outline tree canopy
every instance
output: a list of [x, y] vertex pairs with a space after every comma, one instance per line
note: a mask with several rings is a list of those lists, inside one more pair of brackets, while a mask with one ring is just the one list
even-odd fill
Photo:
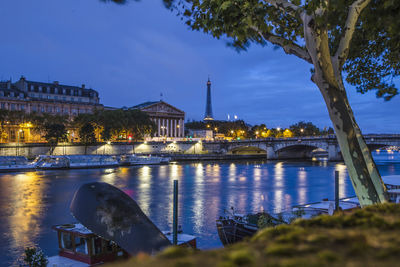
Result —
[[[312, 64], [312, 58], [305, 47], [304, 24], [301, 16], [302, 12], [315, 15], [311, 22], [316, 27], [326, 30], [329, 53], [332, 56], [336, 55], [340, 57], [341, 64], [346, 74], [346, 81], [357, 88], [358, 92], [363, 93], [375, 89], [377, 97], [383, 97], [386, 101], [399, 93], [394, 82], [400, 71], [400, 22], [399, 18], [400, 10], [400, 2], [393, 0], [354, 1], [346, 0], [327, 1], [319, 0], [309, 0], [305, 1], [295, 0], [290, 1], [282, 0], [216, 0], [163, 0], [166, 6], [180, 15], [191, 29], [200, 30], [217, 38], [226, 37], [230, 45], [239, 50], [245, 50], [252, 44], [265, 45], [269, 42], [278, 47], [282, 47], [286, 53], [293, 54]], [[350, 13], [359, 12], [357, 4], [366, 6], [358, 19], [350, 17]], [[352, 40], [353, 44], [348, 50], [345, 46]]]

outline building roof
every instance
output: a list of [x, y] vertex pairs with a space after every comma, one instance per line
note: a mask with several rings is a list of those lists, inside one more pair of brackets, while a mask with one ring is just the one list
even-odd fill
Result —
[[131, 109], [139, 109], [149, 106], [159, 103], [164, 102], [160, 100], [161, 101], [149, 101], [133, 106], [129, 108]]
[[83, 96], [90, 96], [90, 92], [92, 92], [96, 94], [98, 97], [98, 93], [96, 90], [89, 88], [85, 88], [83, 84], [82, 87], [78, 86], [64, 85], [57, 82], [51, 83], [39, 82], [26, 80], [26, 83], [30, 84], [28, 85], [38, 86], [49, 87], [58, 88], [62, 88], [66, 89], [75, 90], [79, 89], [82, 90], [83, 94]]

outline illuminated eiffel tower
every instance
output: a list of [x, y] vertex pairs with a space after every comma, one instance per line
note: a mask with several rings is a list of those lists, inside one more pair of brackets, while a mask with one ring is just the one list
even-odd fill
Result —
[[206, 109], [205, 113], [204, 118], [205, 121], [210, 120], [214, 120], [212, 111], [211, 94], [211, 83], [209, 78], [208, 77], [207, 86], [207, 94], [206, 105]]

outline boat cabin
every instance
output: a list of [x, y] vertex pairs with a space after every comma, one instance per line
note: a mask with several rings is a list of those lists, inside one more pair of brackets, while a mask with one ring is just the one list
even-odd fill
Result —
[[79, 223], [72, 224], [66, 224], [53, 226], [52, 228], [57, 231], [59, 250], [59, 256], [71, 259], [72, 260], [84, 263], [91, 265], [123, 259], [128, 257], [128, 253], [118, 246], [115, 242], [101, 238]]

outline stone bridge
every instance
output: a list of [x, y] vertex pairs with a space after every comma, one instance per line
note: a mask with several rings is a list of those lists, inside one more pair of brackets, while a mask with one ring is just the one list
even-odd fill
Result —
[[[271, 138], [247, 140], [227, 141], [217, 141], [207, 142], [203, 141], [153, 142], [135, 143], [134, 148], [124, 153], [173, 153], [196, 154], [205, 154], [209, 153], [222, 154], [242, 154], [255, 155], [253, 154], [265, 155], [267, 159], [297, 159], [317, 157], [321, 156], [326, 157], [330, 160], [334, 161], [342, 159], [339, 146], [337, 141], [335, 135], [327, 135], [329, 136], [307, 137], [285, 138]], [[371, 150], [389, 146], [400, 146], [400, 134], [377, 134], [363, 136]]]
[[[299, 159], [317, 157], [326, 157], [331, 161], [341, 160], [341, 153], [335, 135], [312, 137], [283, 138], [277, 139], [273, 138], [231, 141], [215, 141], [211, 142], [197, 141], [134, 142], [126, 143], [122, 143], [118, 142], [110, 144], [105, 143], [93, 145], [86, 148], [79, 144], [68, 144], [57, 146], [54, 151], [54, 155], [73, 154], [81, 154], [85, 153], [92, 154], [127, 154], [131, 153], [166, 154], [170, 153], [185, 154], [216, 154], [223, 155], [227, 154], [256, 155], [264, 156], [268, 159]], [[23, 155], [31, 158], [37, 155], [48, 154], [51, 146], [44, 144], [0, 144], [0, 155]], [[396, 146], [400, 147], [400, 134], [395, 135], [383, 134], [378, 135], [364, 135], [364, 138], [371, 150], [389, 146]]]
[[[265, 153], [268, 160], [269, 159], [280, 159], [311, 158], [316, 155], [323, 155], [328, 157], [328, 159], [333, 161], [342, 159], [339, 146], [337, 141], [335, 135], [327, 135], [329, 136], [309, 137], [283, 138], [272, 138], [249, 140], [225, 142], [211, 142], [203, 143], [203, 149], [210, 153], [237, 154], [254, 154]], [[392, 146], [400, 146], [400, 135], [393, 135], [381, 134], [379, 135], [364, 135], [367, 145], [373, 150], [383, 147]]]

